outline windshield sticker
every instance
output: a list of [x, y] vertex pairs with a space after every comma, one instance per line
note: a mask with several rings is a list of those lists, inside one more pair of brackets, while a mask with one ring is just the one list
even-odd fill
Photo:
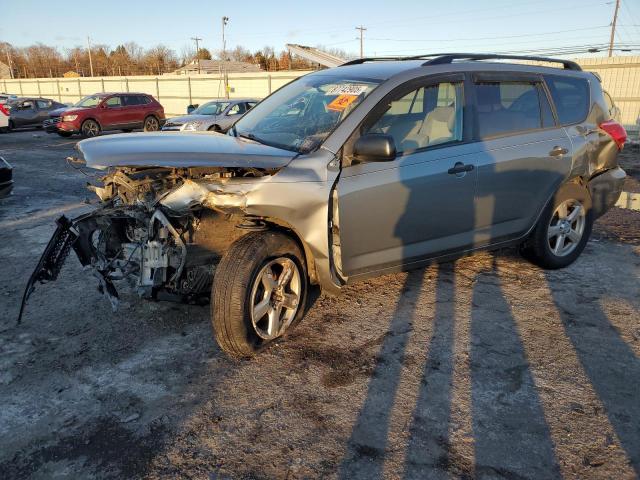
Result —
[[354, 95], [356, 96], [366, 92], [370, 85], [358, 84], [340, 84], [342, 85], [337, 85], [329, 89], [325, 94], [330, 96], [337, 95]]
[[358, 98], [358, 95], [351, 95], [343, 94], [335, 98], [332, 102], [328, 104], [326, 108], [329, 110], [338, 111], [343, 111], [352, 103]]

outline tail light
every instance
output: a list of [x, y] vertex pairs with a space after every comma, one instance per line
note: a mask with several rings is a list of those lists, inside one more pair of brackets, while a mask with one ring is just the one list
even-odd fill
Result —
[[620, 124], [614, 120], [609, 120], [600, 124], [599, 127], [611, 137], [617, 145], [619, 150], [622, 150], [623, 147], [627, 138], [627, 133], [624, 127]]
[[4, 114], [4, 115], [8, 116], [10, 115], [9, 111], [4, 104], [0, 104], [0, 113]]

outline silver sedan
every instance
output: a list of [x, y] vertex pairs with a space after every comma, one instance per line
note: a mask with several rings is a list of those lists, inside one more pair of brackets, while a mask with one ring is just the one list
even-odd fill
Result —
[[202, 104], [184, 116], [170, 118], [165, 123], [162, 129], [164, 131], [212, 131], [225, 132], [245, 113], [256, 105], [259, 100], [255, 99], [217, 99], [212, 101]]

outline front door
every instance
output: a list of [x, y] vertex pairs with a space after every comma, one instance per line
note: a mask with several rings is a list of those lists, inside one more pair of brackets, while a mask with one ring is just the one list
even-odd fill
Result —
[[108, 98], [103, 102], [104, 107], [101, 111], [101, 114], [99, 119], [102, 129], [104, 130], [120, 128], [127, 125], [126, 115], [127, 116], [125, 105], [124, 107], [122, 97], [118, 95], [115, 95]]
[[398, 153], [397, 158], [391, 162], [368, 163], [352, 163], [346, 150], [341, 175], [337, 186], [341, 251], [341, 271], [351, 277], [418, 262], [426, 258], [465, 248], [473, 242], [475, 188], [476, 184], [476, 157], [463, 132], [463, 85], [462, 76], [437, 82], [426, 80], [399, 89], [374, 110], [356, 134], [384, 133], [393, 137]]

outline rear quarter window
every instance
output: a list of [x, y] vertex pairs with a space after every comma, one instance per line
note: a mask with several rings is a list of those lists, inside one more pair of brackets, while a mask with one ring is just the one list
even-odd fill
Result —
[[545, 80], [549, 88], [555, 106], [560, 124], [565, 125], [579, 123], [585, 120], [588, 114], [590, 101], [589, 84], [586, 79], [579, 78], [552, 76], [545, 76]]

